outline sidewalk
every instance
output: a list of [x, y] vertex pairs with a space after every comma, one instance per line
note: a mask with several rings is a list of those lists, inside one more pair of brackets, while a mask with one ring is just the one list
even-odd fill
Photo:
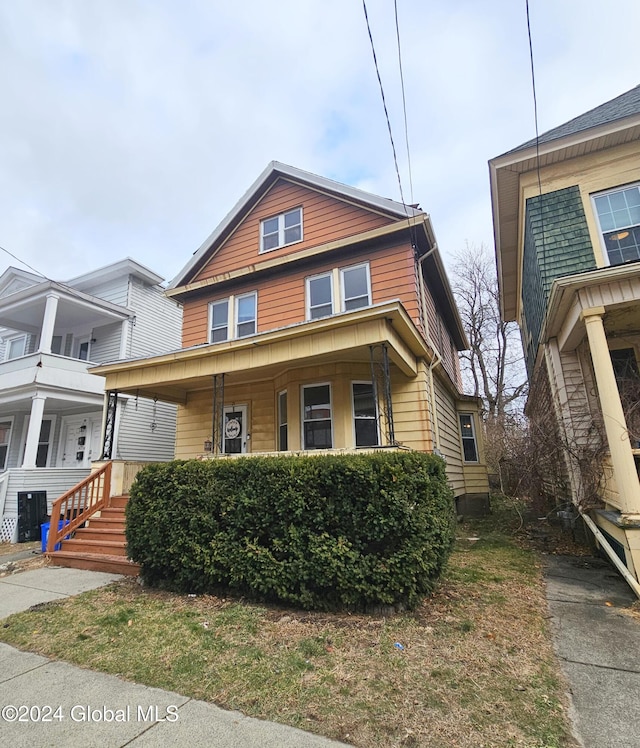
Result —
[[[115, 677], [57, 662], [35, 654], [21, 652], [0, 642], [0, 733], [2, 744], [16, 748], [44, 748], [52, 744], [62, 748], [119, 748], [125, 746], [214, 746], [218, 748], [336, 748], [342, 744], [289, 727], [251, 718], [173, 693], [132, 683]], [[116, 575], [54, 567], [47, 567], [0, 578], [0, 619], [36, 604], [63, 598], [102, 586], [121, 577]]]
[[552, 618], [556, 652], [560, 659], [572, 696], [572, 716], [576, 737], [585, 748], [640, 748], [640, 622], [620, 611], [635, 602], [636, 597], [613, 567], [603, 560], [587, 557], [551, 556], [546, 556], [547, 597]]

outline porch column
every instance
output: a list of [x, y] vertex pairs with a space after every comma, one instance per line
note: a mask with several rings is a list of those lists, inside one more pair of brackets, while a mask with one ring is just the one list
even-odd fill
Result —
[[36, 393], [33, 397], [25, 449], [24, 458], [22, 468], [36, 468], [36, 462], [39, 439], [42, 425], [46, 396], [42, 395]]
[[129, 344], [130, 330], [132, 322], [131, 318], [126, 318], [128, 319], [123, 320], [121, 326], [121, 332], [120, 345], [119, 358], [124, 359], [128, 358]]
[[46, 302], [40, 338], [40, 352], [47, 354], [51, 353], [52, 345], [52, 341], [57, 311], [58, 302], [60, 297], [57, 294], [51, 293], [46, 295]]
[[581, 316], [585, 324], [607, 439], [617, 486], [621, 502], [622, 514], [640, 514], [640, 484], [612, 363], [602, 317], [605, 312], [604, 306], [583, 310]]

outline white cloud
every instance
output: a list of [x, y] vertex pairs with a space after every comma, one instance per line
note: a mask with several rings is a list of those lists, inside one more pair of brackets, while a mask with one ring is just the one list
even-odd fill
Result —
[[[275, 5], [249, 0], [240, 5], [216, 0], [108, 0], [0, 0], [0, 68], [10, 73], [0, 78], [0, 202], [4, 207], [0, 243], [49, 276], [64, 279], [129, 254], [170, 279], [271, 160], [280, 160], [393, 198], [400, 197], [361, 5], [340, 0], [282, 0]], [[415, 201], [431, 214], [444, 254], [458, 251], [466, 241], [492, 243], [486, 160], [534, 136], [534, 126], [524, 4], [495, 0], [485, 2], [400, 0], [399, 7]], [[539, 0], [531, 2], [541, 130], [554, 126], [636, 85], [640, 53], [633, 37], [640, 15], [637, 0], [611, 0], [605, 9], [591, 0]], [[369, 0], [368, 9], [408, 200], [409, 194], [392, 3]]]

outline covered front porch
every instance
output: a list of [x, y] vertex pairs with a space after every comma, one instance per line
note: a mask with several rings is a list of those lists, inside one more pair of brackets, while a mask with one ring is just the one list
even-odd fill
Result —
[[117, 398], [121, 393], [179, 403], [175, 457], [184, 459], [232, 454], [259, 454], [288, 451], [341, 450], [402, 445], [419, 450], [432, 449], [430, 407], [426, 384], [426, 365], [431, 353], [399, 302], [393, 302], [295, 325], [243, 339], [201, 346], [143, 360], [122, 362], [91, 370], [105, 377], [109, 398], [104, 456], [109, 457], [110, 424], [115, 422]]
[[625, 565], [640, 579], [640, 372], [638, 364], [640, 352], [640, 265], [632, 264], [607, 268], [556, 280], [552, 289], [546, 333], [545, 362], [555, 393], [555, 401], [566, 442], [570, 478], [574, 499], [579, 504], [584, 477], [572, 462], [572, 445], [586, 451], [592, 444], [594, 456], [602, 464], [599, 477], [603, 507], [594, 511], [593, 518]]

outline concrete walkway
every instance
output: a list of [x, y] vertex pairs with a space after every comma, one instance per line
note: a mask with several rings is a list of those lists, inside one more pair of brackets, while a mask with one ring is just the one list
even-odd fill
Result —
[[640, 621], [621, 612], [637, 599], [613, 566], [602, 560], [586, 557], [548, 556], [546, 560], [547, 594], [555, 639], [555, 646], [570, 688], [575, 736], [585, 748], [640, 748]]
[[[22, 652], [0, 642], [0, 738], [3, 746], [14, 748], [43, 748], [53, 745], [59, 748], [117, 748], [125, 746], [214, 746], [218, 748], [336, 748], [342, 744], [292, 728], [251, 718], [173, 693], [128, 682], [115, 677], [79, 668], [34, 654]], [[0, 619], [36, 604], [63, 598], [102, 586], [121, 577], [116, 575], [54, 567], [47, 567], [0, 578]]]

